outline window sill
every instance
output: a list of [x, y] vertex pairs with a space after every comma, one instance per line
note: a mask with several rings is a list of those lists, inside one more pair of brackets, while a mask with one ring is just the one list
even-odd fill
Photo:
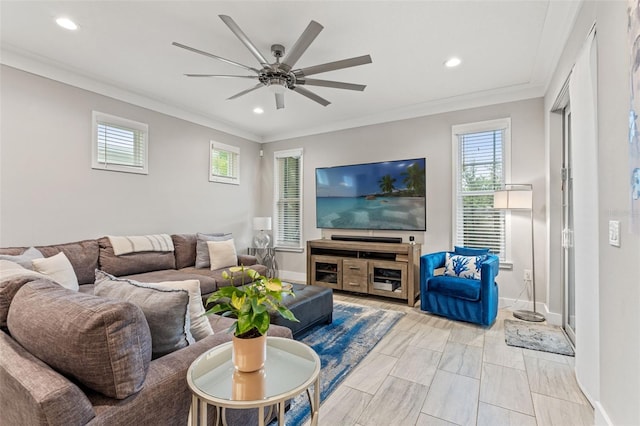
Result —
[[287, 252], [298, 253], [302, 253], [304, 252], [304, 248], [300, 247], [294, 247], [278, 246], [280, 247], [275, 247], [276, 252]]
[[510, 261], [500, 261], [499, 268], [501, 270], [513, 270], [513, 263]]

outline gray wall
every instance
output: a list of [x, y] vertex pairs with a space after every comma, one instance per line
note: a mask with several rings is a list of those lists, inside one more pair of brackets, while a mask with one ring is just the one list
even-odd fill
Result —
[[[252, 235], [250, 221], [257, 203], [255, 196], [258, 183], [259, 144], [77, 88], [3, 66], [1, 86], [2, 100], [0, 145], [0, 246], [50, 244], [108, 235], [137, 235], [149, 233], [188, 233], [212, 231], [229, 231], [234, 233], [239, 250], [248, 246]], [[91, 170], [91, 110], [96, 110], [149, 124], [149, 175], [143, 175]], [[210, 139], [241, 147], [241, 186], [208, 182], [209, 144]]]
[[[598, 138], [599, 248], [599, 331], [583, 330], [583, 332], [599, 332], [599, 364], [591, 367], [599, 372], [596, 407], [596, 424], [632, 425], [640, 423], [640, 359], [640, 311], [640, 235], [631, 232], [629, 173], [628, 118], [630, 88], [629, 79], [629, 49], [627, 43], [627, 1], [603, 2], [584, 2], [545, 98], [545, 111], [549, 110], [578, 55], [592, 24], [596, 22], [598, 59]], [[621, 247], [613, 247], [608, 244], [608, 220], [620, 220]], [[551, 192], [550, 224], [557, 228], [560, 220], [557, 192]], [[554, 158], [560, 151], [559, 141], [551, 132], [547, 136], [549, 143], [549, 157]], [[550, 189], [559, 187], [558, 174], [553, 173], [553, 164], [550, 168]], [[550, 281], [559, 280], [559, 268], [553, 265]], [[550, 252], [559, 253], [559, 241], [552, 241]], [[547, 127], [553, 132], [553, 117], [549, 114]], [[551, 293], [552, 299], [561, 300], [561, 292]], [[551, 256], [551, 262], [558, 262], [559, 257]], [[578, 331], [580, 329], [580, 318], [576, 318]]]
[[[452, 249], [452, 150], [451, 125], [460, 124], [507, 117], [511, 117], [512, 135], [512, 183], [532, 183], [536, 189], [534, 194], [537, 286], [540, 291], [537, 297], [540, 302], [546, 300], [545, 260], [544, 130], [543, 99], [534, 99], [452, 112], [276, 142], [264, 145], [263, 175], [264, 181], [261, 208], [266, 212], [270, 211], [273, 194], [273, 151], [299, 147], [304, 148], [304, 192], [303, 225], [305, 240], [322, 238], [322, 231], [315, 227], [315, 168], [320, 167], [398, 159], [427, 157], [427, 231], [418, 233], [377, 231], [371, 235], [385, 235], [404, 236], [415, 235], [417, 242], [423, 243], [422, 253]], [[523, 269], [531, 267], [529, 216], [513, 214], [513, 271], [501, 271], [498, 279], [502, 298], [515, 299], [523, 287]], [[306, 253], [277, 253], [281, 270], [292, 278], [304, 276]], [[335, 231], [340, 235], [347, 232]]]

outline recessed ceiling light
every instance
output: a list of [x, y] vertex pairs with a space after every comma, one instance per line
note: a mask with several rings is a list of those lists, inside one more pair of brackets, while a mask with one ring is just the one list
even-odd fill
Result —
[[70, 19], [65, 17], [60, 17], [56, 19], [56, 23], [60, 26], [66, 29], [71, 30], [76, 30], [78, 29], [78, 25]]
[[456, 57], [452, 57], [445, 62], [445, 66], [450, 68], [455, 67], [461, 64], [461, 60], [460, 59]]
[[257, 107], [253, 109], [253, 112], [256, 114], [260, 114], [264, 113], [264, 111], [261, 107]]

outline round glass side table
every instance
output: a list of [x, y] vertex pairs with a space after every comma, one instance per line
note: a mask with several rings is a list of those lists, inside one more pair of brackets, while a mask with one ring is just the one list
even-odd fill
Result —
[[193, 394], [190, 415], [190, 424], [207, 425], [207, 405], [216, 406], [217, 424], [226, 424], [225, 409], [230, 408], [239, 409], [258, 408], [259, 426], [265, 426], [265, 407], [271, 407], [266, 416], [270, 417], [273, 406], [277, 407], [278, 425], [284, 425], [285, 409], [285, 402], [306, 390], [311, 408], [311, 425], [317, 425], [319, 412], [319, 376], [321, 364], [318, 356], [312, 348], [298, 341], [276, 337], [267, 337], [267, 357], [263, 369], [250, 373], [241, 373], [235, 370], [231, 360], [232, 352], [231, 342], [220, 345], [204, 353], [193, 362], [187, 372], [187, 382]]

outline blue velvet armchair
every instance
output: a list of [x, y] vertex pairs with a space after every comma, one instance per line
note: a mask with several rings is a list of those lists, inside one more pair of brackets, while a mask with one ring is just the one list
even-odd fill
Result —
[[[439, 315], [452, 319], [475, 323], [488, 326], [494, 323], [497, 314], [498, 300], [498, 288], [495, 278], [498, 274], [499, 268], [499, 258], [478, 249], [456, 247], [456, 252], [440, 252], [423, 255], [420, 260], [420, 287], [421, 309]], [[462, 278], [457, 276], [435, 275], [436, 269], [445, 267], [447, 253], [468, 256], [475, 256], [483, 253], [486, 258], [477, 266], [480, 271], [480, 279]]]

